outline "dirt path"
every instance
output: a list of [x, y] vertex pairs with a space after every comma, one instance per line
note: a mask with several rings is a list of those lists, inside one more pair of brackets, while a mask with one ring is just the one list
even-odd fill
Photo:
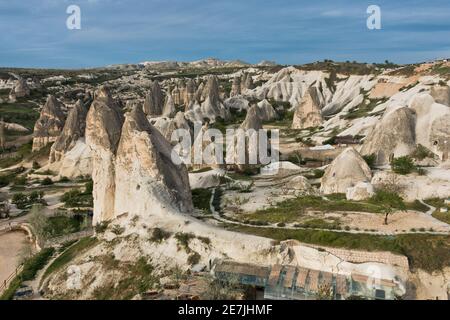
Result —
[[20, 262], [20, 254], [28, 249], [28, 247], [31, 252], [31, 243], [28, 242], [27, 236], [24, 232], [18, 231], [14, 231], [0, 234], [0, 282], [2, 282], [12, 274], [18, 266]]

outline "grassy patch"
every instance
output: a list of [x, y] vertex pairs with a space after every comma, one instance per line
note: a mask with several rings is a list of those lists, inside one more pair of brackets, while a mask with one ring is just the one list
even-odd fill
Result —
[[341, 229], [341, 227], [339, 221], [337, 220], [331, 221], [333, 222], [326, 221], [322, 219], [312, 219], [300, 224], [295, 226], [298, 227], [308, 228], [327, 229], [332, 230]]
[[59, 270], [65, 266], [70, 262], [78, 255], [82, 254], [85, 251], [97, 244], [98, 242], [97, 238], [93, 237], [86, 237], [79, 240], [78, 242], [71, 246], [53, 261], [53, 263], [46, 269], [42, 279], [46, 278], [51, 274]]
[[366, 212], [379, 213], [383, 212], [383, 207], [376, 204], [364, 202], [348, 201], [337, 196], [329, 201], [326, 201], [320, 197], [316, 196], [305, 196], [297, 198], [289, 199], [281, 202], [275, 207], [263, 210], [259, 210], [254, 213], [245, 215], [245, 218], [249, 220], [254, 220], [272, 223], [277, 223], [282, 222], [287, 223], [292, 222], [305, 215], [306, 210], [312, 210], [328, 212], [339, 211], [345, 211]]
[[407, 202], [405, 203], [407, 211], [408, 210], [412, 210], [422, 212], [426, 212], [430, 209], [425, 205], [423, 205], [420, 201], [416, 200], [413, 202]]
[[449, 212], [443, 213], [439, 211], [437, 211], [432, 214], [433, 217], [445, 223], [450, 224], [450, 214]]
[[131, 300], [135, 295], [146, 292], [148, 290], [158, 283], [158, 277], [152, 273], [154, 269], [152, 265], [148, 264], [144, 258], [140, 258], [136, 263], [125, 263], [121, 262], [110, 266], [111, 269], [116, 269], [125, 274], [118, 282], [111, 282], [101, 287], [96, 288], [93, 293], [94, 299], [101, 300]]
[[4, 119], [5, 122], [12, 123], [16, 123], [21, 125], [25, 127], [30, 130], [32, 130], [36, 121], [39, 117], [39, 113], [33, 108], [36, 108], [36, 105], [31, 103], [26, 102], [18, 103], [8, 103], [0, 104], [0, 113]]

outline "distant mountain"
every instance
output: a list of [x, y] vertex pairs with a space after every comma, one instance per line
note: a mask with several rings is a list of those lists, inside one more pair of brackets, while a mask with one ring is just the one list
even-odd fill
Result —
[[263, 60], [256, 65], [258, 66], [274, 66], [278, 65], [275, 61]]
[[214, 58], [206, 58], [208, 59], [203, 59], [195, 61], [189, 62], [165, 61], [145, 61], [140, 63], [140, 65], [157, 69], [183, 68], [200, 68], [223, 67], [242, 67], [251, 66], [251, 64], [240, 60], [225, 61]]

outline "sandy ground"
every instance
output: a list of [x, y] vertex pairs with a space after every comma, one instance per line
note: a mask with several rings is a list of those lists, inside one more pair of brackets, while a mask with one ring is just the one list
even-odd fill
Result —
[[388, 217], [388, 225], [384, 225], [384, 214], [364, 213], [365, 212], [351, 213], [340, 217], [341, 224], [345, 226], [349, 226], [354, 229], [358, 228], [362, 230], [368, 229], [369, 230], [373, 229], [378, 231], [387, 232], [396, 232], [409, 231], [413, 228], [419, 231], [420, 228], [424, 228], [428, 231], [431, 227], [436, 232], [450, 232], [450, 226], [424, 213], [412, 211], [407, 211], [405, 212], [396, 212]]
[[10, 275], [14, 272], [19, 263], [21, 251], [27, 246], [31, 247], [31, 244], [27, 241], [27, 237], [25, 233], [17, 231], [19, 232], [10, 232], [0, 235], [0, 281], [2, 282]]

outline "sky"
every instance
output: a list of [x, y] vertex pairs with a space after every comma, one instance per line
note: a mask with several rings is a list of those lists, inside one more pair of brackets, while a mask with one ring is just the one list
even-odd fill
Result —
[[[30, 0], [22, 1], [0, 0], [0, 67], [82, 68], [147, 61], [192, 61], [210, 57], [226, 60], [238, 59], [253, 63], [263, 60], [273, 60], [282, 64], [300, 64], [326, 59], [338, 61], [381, 62], [387, 60], [397, 63], [411, 63], [450, 57], [450, 0], [332, 0], [128, 0]], [[66, 26], [67, 15], [66, 10], [69, 5], [78, 5], [81, 10], [81, 30], [69, 30]], [[369, 30], [365, 24], [369, 15], [366, 11], [369, 5], [378, 5], [381, 10], [381, 30]]]

